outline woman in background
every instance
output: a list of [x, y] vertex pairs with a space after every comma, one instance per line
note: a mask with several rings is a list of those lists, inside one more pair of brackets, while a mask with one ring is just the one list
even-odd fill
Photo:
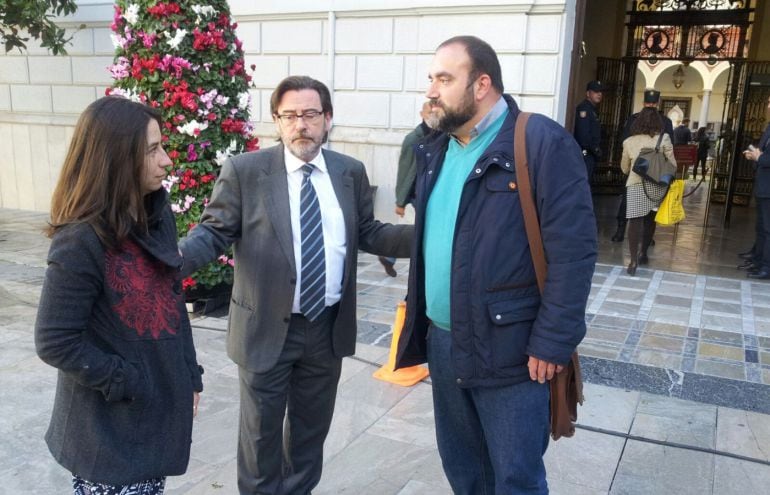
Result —
[[58, 381], [51, 422], [45, 438], [53, 457], [73, 475], [74, 494], [163, 494], [166, 476], [185, 473], [189, 458], [192, 424], [203, 383], [181, 289], [180, 268], [183, 262], [178, 250], [175, 223], [162, 182], [171, 163], [162, 146], [159, 114], [149, 107], [119, 97], [104, 97], [91, 104], [80, 116], [52, 199], [50, 226], [46, 232], [52, 239], [35, 329], [36, 350], [42, 360], [58, 369]]
[[[629, 221], [628, 234], [630, 261], [626, 271], [630, 275], [634, 276], [638, 265], [648, 263], [647, 252], [655, 231], [655, 214], [668, 188], [647, 182], [643, 184], [643, 179], [632, 170], [632, 166], [643, 148], [655, 148], [663, 128], [662, 119], [655, 108], [643, 108], [631, 127], [629, 137], [623, 141], [623, 151], [620, 165], [623, 173], [628, 174], [626, 185], [626, 196], [627, 200], [626, 217]], [[661, 143], [661, 149], [672, 164], [676, 164], [673, 152], [673, 145], [668, 135], [664, 131]]]

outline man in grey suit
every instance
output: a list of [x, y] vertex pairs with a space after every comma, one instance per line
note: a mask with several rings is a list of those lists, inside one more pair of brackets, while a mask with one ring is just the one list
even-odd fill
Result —
[[185, 261], [183, 271], [189, 273], [210, 262], [232, 244], [234, 249], [235, 271], [227, 338], [227, 353], [239, 367], [240, 391], [240, 417], [238, 459], [238, 487], [243, 494], [307, 494], [321, 477], [323, 445], [332, 417], [342, 357], [354, 354], [356, 339], [356, 272], [358, 248], [379, 255], [405, 257], [409, 255], [413, 226], [384, 224], [375, 220], [369, 182], [363, 164], [345, 155], [320, 149], [329, 132], [333, 111], [329, 91], [323, 83], [304, 76], [291, 76], [279, 83], [271, 98], [271, 111], [282, 143], [278, 146], [234, 157], [225, 162], [200, 222], [180, 244]]

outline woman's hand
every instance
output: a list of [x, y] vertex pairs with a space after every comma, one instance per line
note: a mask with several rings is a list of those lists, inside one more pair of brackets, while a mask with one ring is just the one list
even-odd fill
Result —
[[199, 392], [194, 392], [193, 397], [194, 397], [193, 402], [193, 417], [196, 417], [197, 415], [199, 399], [200, 399]]

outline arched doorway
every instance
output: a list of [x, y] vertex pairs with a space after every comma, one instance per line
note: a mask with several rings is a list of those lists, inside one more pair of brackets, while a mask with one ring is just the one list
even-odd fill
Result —
[[[621, 131], [626, 117], [640, 109], [644, 87], [654, 87], [661, 92], [665, 110], [689, 119], [692, 132], [701, 126], [707, 127], [712, 140], [709, 178], [689, 200], [698, 204], [688, 210], [687, 227], [679, 230], [680, 239], [685, 232], [695, 257], [708, 252], [724, 253], [724, 271], [715, 272], [726, 276], [728, 267], [734, 272], [736, 259], [733, 254], [750, 246], [753, 236], [753, 207], [750, 203], [751, 193], [744, 176], [730, 177], [741, 167], [730, 162], [737, 156], [727, 150], [738, 141], [759, 138], [750, 134], [740, 138], [736, 135], [740, 109], [734, 101], [742, 99], [737, 87], [757, 72], [757, 59], [770, 58], [770, 3], [751, 1], [719, 1], [631, 0], [626, 2], [610, 3], [597, 0], [577, 0], [584, 22], [578, 29], [578, 45], [583, 56], [574, 66], [572, 92], [576, 104], [583, 98], [587, 80], [599, 79], [609, 88], [599, 109], [604, 136], [602, 143], [607, 160], [597, 165], [593, 181], [594, 198], [617, 205], [618, 196], [624, 188], [625, 176], [618, 170], [622, 148]], [[600, 224], [600, 236], [609, 239], [614, 231], [614, 214], [607, 213]], [[766, 121], [761, 113], [747, 117], [762, 129]], [[622, 253], [618, 245], [618, 252], [608, 261], [622, 263]], [[727, 220], [731, 208], [733, 212], [732, 231]], [[683, 271], [701, 271], [688, 265]], [[736, 73], [741, 70], [745, 72], [740, 78]], [[743, 237], [734, 235], [739, 229]], [[678, 266], [662, 266], [673, 269]]]

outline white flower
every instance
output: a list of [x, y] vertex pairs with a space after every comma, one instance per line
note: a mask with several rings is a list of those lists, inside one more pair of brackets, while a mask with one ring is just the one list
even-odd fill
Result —
[[123, 97], [132, 101], [141, 103], [141, 99], [139, 96], [139, 94], [131, 89], [115, 88], [110, 88], [110, 96], [118, 96]]
[[183, 40], [187, 33], [187, 31], [183, 29], [178, 29], [173, 37], [171, 36], [169, 32], [165, 32], [167, 39], [167, 44], [173, 49], [177, 49], [180, 44]]
[[243, 92], [238, 95], [238, 107], [242, 110], [244, 110], [249, 106], [251, 98], [250, 92], [246, 91], [247, 92]]
[[222, 166], [226, 160], [228, 158], [233, 155], [233, 153], [237, 148], [237, 144], [235, 140], [236, 139], [232, 139], [229, 146], [224, 150], [216, 150], [216, 156], [215, 160], [218, 165]]
[[124, 19], [126, 20], [128, 24], [133, 25], [138, 21], [139, 5], [135, 4], [131, 4], [127, 6], [126, 10], [123, 14]]
[[220, 166], [223, 166], [224, 163], [232, 154], [226, 151], [218, 150], [216, 152], [215, 162]]
[[212, 16], [217, 13], [213, 6], [210, 6], [193, 5], [191, 8], [198, 16], [203, 17], [207, 17]]
[[201, 132], [199, 131], [205, 130], [208, 126], [208, 122], [199, 123], [195, 120], [193, 120], [181, 126], [177, 126], [177, 131], [184, 134], [195, 137]]
[[174, 184], [179, 182], [180, 178], [177, 176], [168, 176], [167, 179], [163, 180], [162, 183], [163, 188], [169, 193], [171, 189]]

